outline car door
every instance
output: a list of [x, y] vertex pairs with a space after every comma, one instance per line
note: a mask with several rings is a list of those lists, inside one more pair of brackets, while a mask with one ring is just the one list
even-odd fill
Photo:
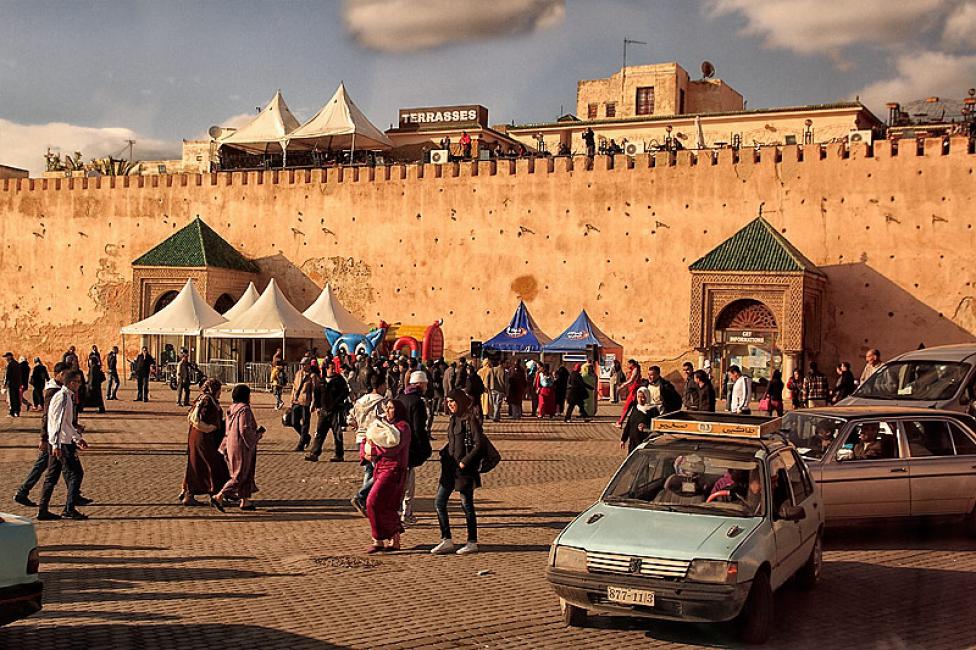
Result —
[[[960, 481], [959, 487], [965, 499], [962, 512], [967, 514], [974, 511], [976, 507], [976, 429], [955, 420], [950, 420], [950, 426], [959, 469], [962, 474], [956, 479]], [[971, 418], [967, 418], [967, 422], [972, 422]]]
[[790, 482], [793, 504], [804, 508], [806, 516], [798, 522], [800, 530], [802, 548], [801, 553], [801, 565], [809, 555], [819, 528], [820, 516], [820, 498], [816, 491], [806, 466], [795, 450], [782, 452]]
[[769, 500], [773, 534], [776, 548], [776, 560], [771, 573], [771, 584], [774, 589], [781, 585], [796, 571], [798, 550], [801, 544], [801, 533], [798, 523], [782, 519], [778, 516], [779, 509], [785, 504], [792, 503], [791, 495], [784, 457], [784, 453], [780, 452], [771, 457], [767, 466], [769, 468], [770, 496]]
[[945, 418], [907, 418], [901, 422], [908, 449], [912, 515], [943, 515], [967, 513], [974, 493], [972, 489], [972, 477], [975, 473], [976, 457], [956, 456], [954, 432], [962, 445], [969, 439], [959, 426]]
[[[859, 420], [850, 424], [837, 438], [825, 457], [820, 482], [825, 515], [829, 521], [857, 518], [877, 518], [906, 516], [910, 515], [910, 482], [907, 460], [904, 456], [897, 423], [893, 420]], [[854, 450], [866, 427], [876, 427], [884, 444], [885, 452], [882, 456], [871, 458], [854, 458]]]

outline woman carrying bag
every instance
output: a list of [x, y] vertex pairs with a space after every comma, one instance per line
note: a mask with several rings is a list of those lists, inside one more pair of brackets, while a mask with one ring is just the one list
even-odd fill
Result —
[[[431, 550], [431, 554], [442, 555], [454, 552], [460, 556], [478, 552], [477, 541], [477, 522], [474, 501], [474, 489], [481, 486], [479, 466], [486, 447], [486, 443], [477, 410], [468, 395], [462, 390], [456, 389], [447, 394], [447, 404], [451, 417], [447, 433], [447, 444], [440, 450], [441, 472], [438, 491], [435, 500], [435, 509], [437, 513], [441, 537], [441, 542]], [[459, 492], [466, 521], [467, 543], [455, 552], [447, 510], [448, 499], [454, 491]]]
[[200, 394], [187, 416], [189, 424], [187, 447], [187, 464], [179, 500], [185, 506], [200, 505], [193, 496], [203, 494], [211, 496], [217, 494], [230, 477], [225, 460], [218, 450], [225, 433], [225, 421], [223, 412], [219, 402], [222, 388], [221, 384], [217, 379], [211, 378], [204, 382]]
[[363, 458], [373, 463], [373, 484], [366, 501], [366, 511], [370, 524], [373, 543], [367, 550], [369, 554], [385, 551], [400, 550], [400, 535], [403, 531], [399, 511], [409, 467], [409, 454], [411, 430], [407, 420], [407, 409], [400, 401], [387, 400], [384, 405], [384, 417], [374, 420], [366, 430], [366, 440], [362, 446]]

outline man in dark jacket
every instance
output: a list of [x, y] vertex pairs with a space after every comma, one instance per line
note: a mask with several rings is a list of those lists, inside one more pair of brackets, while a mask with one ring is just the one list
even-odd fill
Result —
[[560, 365], [555, 372], [554, 387], [556, 406], [556, 411], [557, 415], [563, 414], [565, 408], [570, 372], [564, 365]]
[[120, 385], [120, 380], [118, 372], [118, 346], [113, 346], [106, 359], [107, 377], [108, 378], [106, 390], [107, 392], [106, 399], [111, 400], [117, 400], [117, 392]]
[[188, 352], [183, 351], [177, 364], [176, 374], [177, 386], [177, 406], [190, 406], [190, 388], [194, 372], [190, 361]]
[[155, 366], [155, 360], [150, 354], [147, 347], [143, 346], [141, 352], [136, 358], [134, 367], [137, 383], [137, 396], [136, 401], [149, 402], [149, 380], [152, 370]]
[[32, 389], [32, 401], [35, 408], [40, 411], [44, 406], [44, 388], [50, 378], [47, 368], [41, 361], [40, 357], [35, 357], [34, 362], [35, 364], [31, 372], [29, 382]]
[[716, 396], [714, 388], [707, 373], [702, 370], [696, 370], [693, 375], [693, 379], [698, 389], [698, 410], [708, 412], [714, 412], [716, 405]]
[[4, 357], [7, 363], [5, 375], [4, 386], [7, 392], [7, 396], [9, 404], [9, 414], [13, 417], [19, 417], [21, 409], [21, 402], [22, 372], [20, 366], [11, 352], [5, 352]]
[[694, 372], [694, 367], [692, 363], [685, 361], [682, 365], [682, 372], [685, 381], [682, 399], [682, 409], [690, 411], [698, 411], [703, 410], [700, 405], [700, 397], [697, 385], [693, 378]]
[[311, 462], [317, 462], [330, 429], [332, 430], [334, 443], [334, 454], [329, 462], [344, 462], [344, 441], [343, 434], [346, 422], [346, 407], [350, 392], [349, 386], [342, 374], [335, 371], [334, 364], [330, 363], [325, 365], [325, 377], [314, 389], [313, 408], [318, 414], [316, 432], [312, 446], [304, 459]]
[[427, 374], [421, 370], [416, 370], [409, 375], [407, 385], [403, 393], [396, 399], [406, 407], [407, 419], [411, 429], [411, 436], [408, 460], [409, 470], [404, 490], [402, 509], [402, 520], [404, 524], [413, 524], [417, 522], [413, 512], [413, 501], [415, 493], [415, 469], [425, 463], [432, 454], [431, 440], [426, 406], [424, 396], [429, 386]]

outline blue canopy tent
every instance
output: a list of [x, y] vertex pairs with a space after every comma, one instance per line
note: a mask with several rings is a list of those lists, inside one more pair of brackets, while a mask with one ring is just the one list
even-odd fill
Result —
[[546, 344], [551, 343], [551, 338], [544, 333], [535, 322], [524, 303], [521, 300], [507, 328], [482, 344], [485, 349], [519, 353], [540, 353]]
[[611, 339], [594, 324], [584, 309], [570, 326], [554, 340], [544, 346], [543, 350], [547, 353], [576, 354], [585, 354], [589, 345], [598, 345], [602, 351], [607, 351], [618, 354], [622, 354], [622, 346]]

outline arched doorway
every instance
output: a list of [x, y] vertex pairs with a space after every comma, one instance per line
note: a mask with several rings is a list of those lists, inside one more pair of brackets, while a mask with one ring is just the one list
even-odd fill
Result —
[[174, 290], [163, 293], [156, 301], [152, 311], [153, 314], [157, 313], [166, 307], [175, 299], [179, 292]]
[[733, 365], [739, 366], [744, 374], [755, 380], [769, 379], [773, 370], [782, 367], [782, 351], [780, 347], [778, 323], [772, 311], [762, 302], [752, 299], [741, 299], [732, 302], [723, 308], [716, 319], [714, 331], [718, 354], [723, 372]]
[[230, 308], [234, 306], [235, 302], [234, 298], [227, 293], [223, 293], [218, 298], [214, 304], [214, 308], [218, 313], [223, 314], [229, 310]]

